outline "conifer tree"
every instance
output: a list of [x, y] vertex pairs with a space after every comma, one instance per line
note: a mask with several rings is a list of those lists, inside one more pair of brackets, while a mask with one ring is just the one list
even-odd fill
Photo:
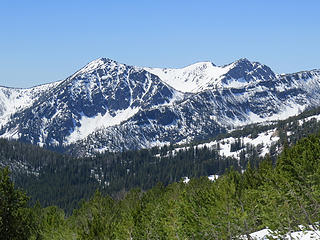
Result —
[[0, 169], [0, 233], [1, 239], [6, 240], [23, 240], [29, 238], [34, 228], [34, 224], [31, 210], [27, 208], [28, 198], [25, 193], [19, 190], [15, 189], [14, 184], [9, 176], [10, 172], [7, 167], [3, 169]]

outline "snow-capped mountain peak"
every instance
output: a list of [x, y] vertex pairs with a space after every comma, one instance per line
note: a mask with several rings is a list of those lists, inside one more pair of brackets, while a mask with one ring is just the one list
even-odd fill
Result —
[[84, 73], [90, 74], [100, 69], [104, 69], [109, 68], [107, 69], [112, 70], [115, 68], [124, 68], [125, 66], [125, 64], [121, 64], [116, 61], [113, 60], [108, 58], [99, 58], [90, 62], [78, 71], [71, 77], [73, 77], [79, 74], [86, 74]]
[[183, 92], [196, 93], [202, 90], [210, 83], [217, 82], [219, 78], [228, 72], [230, 68], [230, 65], [221, 67], [217, 66], [210, 62], [199, 62], [194, 64], [193, 64], [183, 68], [178, 69], [170, 68], [144, 68], [145, 70], [150, 72], [156, 75], [163, 81], [177, 90]]
[[14, 90], [0, 87], [0, 136], [8, 138], [18, 138], [24, 141], [47, 146], [63, 146], [72, 145], [77, 154], [109, 150], [134, 149], [168, 143], [188, 142], [196, 139], [200, 140], [215, 136], [230, 127], [243, 125], [248, 123], [264, 121], [268, 119], [284, 119], [308, 108], [320, 105], [320, 71], [307, 71], [298, 73], [277, 75], [266, 65], [244, 59], [222, 66], [217, 66], [210, 62], [199, 62], [180, 69], [168, 68], [144, 68], [126, 65], [106, 58], [100, 58], [91, 62], [63, 81], [26, 90]]
[[157, 75], [160, 79], [179, 91], [187, 93], [198, 93], [207, 89], [224, 88], [233, 88], [242, 87], [249, 84], [251, 82], [270, 79], [275, 77], [275, 75], [270, 68], [257, 62], [250, 62], [247, 58], [242, 58], [230, 64], [222, 66], [217, 66], [210, 62], [199, 62], [180, 69], [168, 68], [144, 68], [145, 70]]
[[[95, 131], [113, 126], [118, 125], [132, 117], [139, 111], [153, 107], [163, 106], [167, 106], [182, 98], [181, 94], [163, 82], [156, 76], [148, 72], [141, 68], [125, 65], [109, 59], [103, 58], [99, 58], [89, 63], [55, 87], [52, 91], [45, 91], [38, 95], [37, 101], [32, 101], [13, 116], [12, 121], [5, 121], [7, 124], [1, 135], [8, 138], [22, 138], [23, 140], [42, 145], [63, 145], [72, 143], [83, 139]], [[32, 133], [33, 129], [37, 131]]]

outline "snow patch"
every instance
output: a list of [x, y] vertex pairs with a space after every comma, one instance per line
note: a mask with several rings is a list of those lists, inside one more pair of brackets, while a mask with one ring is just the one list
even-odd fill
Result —
[[186, 177], [185, 176], [183, 182], [186, 183], [188, 183], [190, 180], [190, 178]]
[[17, 127], [13, 129], [7, 132], [6, 132], [2, 135], [0, 136], [3, 138], [15, 140], [20, 138], [19, 131], [18, 127]]
[[244, 121], [241, 121], [237, 119], [236, 120], [232, 120], [229, 124], [233, 126], [237, 126], [237, 127], [255, 123], [269, 122], [281, 120], [284, 120], [292, 116], [296, 116], [297, 115], [302, 111], [306, 109], [307, 105], [301, 105], [293, 103], [289, 103], [284, 106], [284, 108], [280, 110], [278, 114], [274, 114], [270, 116], [266, 117], [262, 117], [252, 112], [248, 112], [248, 119]]
[[[244, 148], [247, 144], [257, 147], [259, 144], [261, 147], [260, 152], [260, 156], [263, 157], [269, 152], [271, 146], [277, 142], [281, 139], [277, 136], [276, 128], [262, 133], [258, 134], [257, 137], [253, 138], [251, 136], [241, 137], [238, 139], [231, 137], [213, 141], [206, 143], [201, 144], [194, 146], [194, 149], [198, 148], [199, 149], [205, 148], [212, 149], [217, 149], [220, 155], [227, 157], [232, 157], [240, 160], [240, 154], [243, 148], [239, 150], [231, 152], [231, 144], [235, 143], [235, 141], [240, 140]], [[168, 157], [170, 153], [173, 156], [177, 155], [179, 151], [187, 151], [191, 147], [187, 146], [185, 147], [176, 148], [163, 157]]]
[[120, 110], [116, 112], [115, 116], [111, 116], [107, 111], [107, 113], [103, 115], [99, 113], [94, 117], [88, 117], [84, 115], [82, 115], [80, 122], [80, 126], [75, 128], [73, 132], [66, 138], [66, 143], [68, 144], [73, 143], [86, 137], [90, 134], [97, 130], [102, 128], [106, 128], [112, 126], [117, 125], [131, 117], [137, 113], [140, 109], [138, 108], [132, 108], [130, 107], [124, 110]]
[[313, 119], [315, 119], [317, 122], [320, 121], [320, 115], [316, 115], [312, 116], [299, 120], [298, 123], [300, 126], [305, 122], [307, 122]]
[[218, 179], [219, 177], [219, 175], [210, 175], [208, 176], [209, 180], [214, 181]]
[[[314, 239], [314, 240], [318, 239], [319, 240], [320, 238], [320, 231], [318, 230], [305, 230], [304, 227], [300, 227], [301, 231], [299, 231], [293, 232], [289, 234], [289, 233], [284, 236], [279, 238], [276, 233], [266, 228], [256, 232], [250, 234], [250, 237], [254, 239], [254, 240], [258, 240], [277, 239], [286, 239], [305, 240], [309, 240]], [[241, 236], [240, 239], [244, 240], [248, 240], [246, 236]], [[311, 229], [313, 229], [312, 226]]]
[[222, 85], [225, 87], [228, 88], [242, 88], [248, 85], [248, 83], [245, 79], [241, 78], [239, 79], [234, 79], [227, 81], [227, 83]]
[[[263, 157], [269, 152], [271, 145], [275, 143], [280, 139], [277, 135], [275, 129], [266, 132], [260, 133], [256, 138], [252, 138], [249, 136], [239, 138], [239, 139], [243, 144], [244, 147], [248, 144], [252, 145], [256, 147], [260, 144], [261, 148], [260, 156]], [[198, 146], [199, 147], [205, 146], [209, 147], [216, 146], [219, 144], [220, 149], [218, 149], [220, 155], [222, 155], [228, 157], [233, 157], [239, 159], [240, 157], [240, 152], [243, 150], [241, 149], [237, 151], [231, 152], [231, 144], [233, 144], [236, 140], [235, 138], [231, 137], [229, 138], [223, 139], [221, 140], [208, 143]]]
[[[210, 181], [214, 181], [218, 179], [219, 177], [219, 175], [209, 175], [208, 178]], [[190, 180], [190, 178], [188, 177], [184, 177], [183, 180], [184, 183], [188, 183]]]

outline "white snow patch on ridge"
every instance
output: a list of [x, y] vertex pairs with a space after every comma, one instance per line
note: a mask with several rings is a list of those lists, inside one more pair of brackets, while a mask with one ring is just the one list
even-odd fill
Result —
[[223, 84], [224, 87], [229, 88], [242, 88], [248, 85], [248, 83], [245, 79], [241, 78], [239, 79], [232, 79], [227, 81], [227, 83]]
[[200, 62], [180, 69], [166, 68], [151, 68], [145, 67], [144, 69], [149, 72], [153, 74], [158, 76], [161, 80], [165, 82], [172, 87], [179, 91], [183, 92], [196, 93], [201, 91], [205, 89], [208, 84], [213, 85], [218, 82], [218, 79], [229, 71], [233, 64], [222, 67], [214, 66], [211, 62]]
[[106, 128], [112, 126], [117, 125], [131, 117], [139, 111], [139, 108], [133, 108], [133, 110], [130, 106], [128, 109], [122, 110], [117, 111], [115, 116], [111, 116], [108, 112], [103, 115], [99, 113], [94, 117], [88, 117], [84, 115], [82, 115], [82, 117], [80, 121], [80, 126], [75, 128], [73, 132], [66, 138], [66, 144], [74, 143], [75, 142], [79, 140], [83, 139], [95, 131], [102, 128]]
[[248, 112], [247, 117], [248, 115], [248, 119], [244, 121], [236, 119], [234, 120], [228, 121], [228, 119], [224, 122], [228, 125], [235, 127], [245, 126], [246, 125], [256, 123], [271, 122], [273, 121], [284, 120], [292, 116], [296, 116], [307, 108], [307, 105], [300, 105], [292, 102], [287, 104], [276, 114], [272, 114], [271, 116], [266, 117], [262, 117], [252, 112]]

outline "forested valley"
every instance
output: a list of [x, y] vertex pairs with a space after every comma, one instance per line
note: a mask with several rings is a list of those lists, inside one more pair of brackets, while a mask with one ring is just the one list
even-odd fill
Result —
[[[197, 148], [198, 143], [194, 143], [187, 148], [174, 152], [175, 146], [168, 146], [132, 151], [113, 153], [109, 152], [92, 157], [78, 158], [15, 141], [0, 139], [0, 161], [1, 165], [0, 188], [0, 235], [12, 239], [237, 239], [250, 233], [267, 227], [275, 231], [281, 236], [303, 225], [310, 227], [319, 222], [320, 198], [320, 136], [314, 133], [319, 131], [320, 125], [315, 119], [306, 121], [300, 120], [318, 113], [319, 108], [284, 121], [275, 122], [271, 125], [252, 125], [217, 138], [232, 136], [236, 139], [249, 133], [253, 136], [276, 126], [280, 139], [265, 158], [260, 156], [260, 146], [241, 145], [241, 141], [237, 141], [230, 147], [243, 152], [240, 159], [218, 155], [217, 148]], [[206, 177], [213, 174], [221, 176], [214, 182]], [[187, 176], [192, 179], [187, 183], [183, 179]]]
[[1, 170], [0, 179], [1, 212], [0, 235], [8, 239], [238, 239], [254, 231], [267, 227], [276, 231], [279, 236], [295, 229], [300, 225], [311, 226], [319, 221], [320, 207], [320, 137], [313, 135], [299, 141], [295, 146], [285, 149], [274, 165], [269, 157], [264, 158], [256, 168], [248, 164], [247, 170], [242, 173], [232, 168], [213, 182], [206, 177], [194, 178], [187, 183], [180, 181], [165, 186], [159, 183], [146, 192], [138, 188], [132, 189], [115, 198], [102, 194], [98, 189], [88, 201], [81, 201], [76, 209], [69, 215], [56, 206], [42, 207], [38, 202], [31, 206], [27, 203], [28, 198], [22, 190], [15, 189], [9, 177], [9, 172], [7, 168]]

